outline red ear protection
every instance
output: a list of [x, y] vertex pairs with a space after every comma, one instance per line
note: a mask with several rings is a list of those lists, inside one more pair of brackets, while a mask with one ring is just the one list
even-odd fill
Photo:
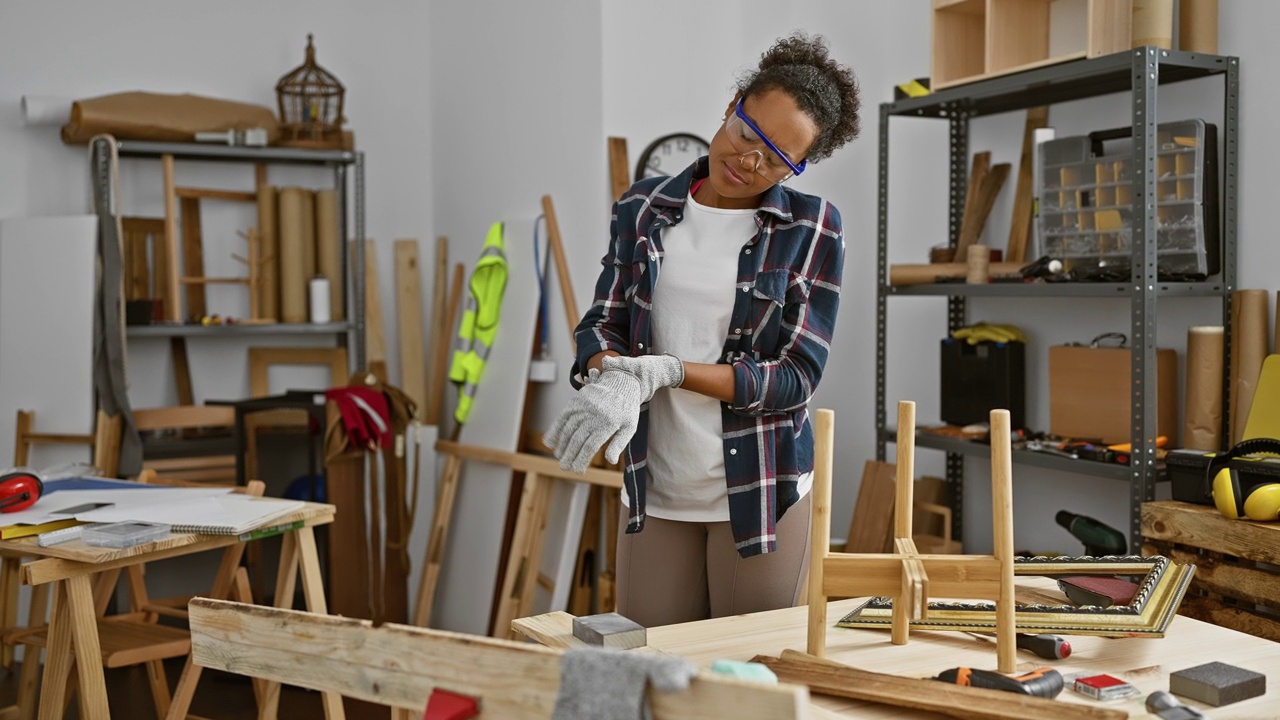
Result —
[[40, 478], [34, 473], [26, 471], [15, 471], [0, 476], [0, 512], [6, 513], [22, 511], [32, 506], [41, 496], [43, 489], [43, 484]]

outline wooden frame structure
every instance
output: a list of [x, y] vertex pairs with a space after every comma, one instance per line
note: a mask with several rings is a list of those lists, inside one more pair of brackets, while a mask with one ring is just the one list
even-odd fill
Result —
[[834, 440], [834, 412], [819, 409], [815, 416], [815, 473], [808, 601], [808, 652], [819, 657], [826, 655], [827, 603], [828, 597], [893, 596], [891, 643], [906, 644], [911, 621], [926, 618], [929, 593], [948, 598], [995, 598], [998, 671], [1011, 674], [1016, 668], [1010, 420], [1008, 410], [991, 411], [993, 521], [995, 538], [993, 555], [919, 555], [911, 538], [914, 470], [915, 403], [901, 400], [898, 406], [897, 457], [894, 554], [831, 553], [830, 549], [831, 486]]
[[[552, 716], [560, 683], [561, 651], [529, 644], [389, 623], [375, 628], [370, 621], [199, 598], [191, 601], [192, 658], [196, 665], [260, 677], [272, 682], [311, 688], [396, 708], [397, 717], [420, 716], [436, 688], [478, 698], [482, 717], [512, 720], [542, 720]], [[730, 717], [736, 720], [802, 720], [810, 717], [808, 688], [794, 685], [767, 685], [702, 674], [692, 679], [687, 690], [668, 693], [649, 691], [654, 719], [708, 720]]]

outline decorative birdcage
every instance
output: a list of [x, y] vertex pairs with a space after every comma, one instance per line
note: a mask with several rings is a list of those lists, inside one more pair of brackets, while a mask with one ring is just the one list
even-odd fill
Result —
[[305, 62], [282, 77], [276, 85], [282, 136], [285, 141], [307, 141], [324, 144], [340, 141], [345, 89], [335, 76], [316, 63], [312, 35], [308, 33]]

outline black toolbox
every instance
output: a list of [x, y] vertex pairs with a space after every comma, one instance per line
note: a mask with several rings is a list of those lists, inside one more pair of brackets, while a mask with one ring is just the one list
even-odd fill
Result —
[[[1171, 485], [1171, 496], [1173, 500], [1191, 503], [1214, 505], [1213, 499], [1208, 493], [1210, 487], [1205, 476], [1208, 465], [1217, 452], [1188, 449], [1176, 449], [1168, 452], [1165, 459], [1166, 468]], [[1251, 455], [1232, 459], [1229, 465], [1245, 472], [1252, 483], [1270, 482], [1280, 483], [1280, 457]]]
[[1025, 428], [1025, 344], [1018, 342], [982, 342], [972, 345], [962, 339], [946, 338], [941, 341], [941, 388], [940, 416], [942, 421], [951, 425], [966, 425], [988, 421], [991, 409], [1007, 409], [1010, 413], [1011, 429]]

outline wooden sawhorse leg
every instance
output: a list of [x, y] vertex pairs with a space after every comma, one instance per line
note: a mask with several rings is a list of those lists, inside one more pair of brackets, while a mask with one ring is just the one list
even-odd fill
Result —
[[92, 590], [89, 576], [80, 575], [55, 582], [53, 608], [50, 614], [50, 627], [38, 717], [42, 720], [55, 720], [63, 716], [63, 707], [70, 667], [73, 661], [78, 673], [80, 717], [86, 720], [110, 720]]
[[504, 580], [493, 630], [493, 637], [517, 639], [510, 623], [516, 618], [527, 616], [530, 612], [543, 549], [553, 479], [540, 476], [533, 472], [527, 472], [525, 478], [515, 525], [511, 541]]

